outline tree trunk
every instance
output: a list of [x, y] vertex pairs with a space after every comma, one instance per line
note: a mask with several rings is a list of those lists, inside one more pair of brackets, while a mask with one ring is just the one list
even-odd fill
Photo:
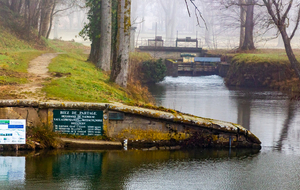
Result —
[[[286, 30], [287, 30], [286, 24], [287, 16], [290, 10], [290, 9], [293, 5], [293, 0], [290, 0], [287, 4], [283, 4], [282, 1], [272, 1], [263, 0], [264, 3], [267, 8], [268, 12], [272, 19], [274, 23], [277, 27], [281, 34], [284, 44], [286, 52], [287, 55], [291, 65], [300, 80], [300, 64], [296, 58], [293, 52], [291, 45], [291, 40], [293, 37], [298, 27], [298, 26], [300, 19], [300, 8], [298, 8], [297, 14], [298, 12], [296, 24], [292, 33], [290, 37], [288, 35]], [[275, 9], [275, 13], [272, 8], [274, 5]], [[282, 7], [285, 6], [286, 5], [286, 7]], [[284, 12], [282, 11], [285, 10]]]
[[240, 39], [239, 48], [241, 49], [244, 43], [245, 35], [245, 31], [246, 15], [246, 8], [247, 10], [246, 6], [242, 6], [246, 4], [245, 0], [239, 0], [240, 8]]
[[300, 64], [297, 60], [293, 52], [291, 45], [291, 41], [288, 36], [286, 30], [284, 26], [283, 25], [280, 29], [280, 30], [284, 44], [286, 52], [287, 55], [291, 65], [298, 77], [299, 79], [300, 77]]
[[100, 1], [93, 1], [95, 2], [91, 7], [91, 9], [88, 14], [91, 14], [93, 19], [92, 19], [89, 21], [95, 25], [95, 27], [91, 32], [91, 49], [90, 54], [88, 60], [95, 64], [97, 63], [99, 59], [100, 45], [100, 40], [99, 38], [101, 29], [101, 25], [98, 19], [99, 18], [101, 17], [101, 6]]
[[44, 0], [41, 11], [41, 15], [40, 26], [39, 36], [42, 36], [46, 38], [50, 23], [51, 13], [54, 2], [54, 0]]
[[34, 1], [31, 1], [30, 13], [31, 17], [31, 27], [37, 30], [39, 30], [39, 20], [41, 16], [40, 14], [41, 10], [40, 12], [42, 2], [41, 2], [38, 0]]
[[11, 0], [11, 3], [10, 8], [13, 12], [20, 13], [18, 12], [19, 8], [19, 4], [21, 3], [21, 0]]
[[93, 41], [92, 39], [91, 49], [90, 54], [88, 60], [89, 61], [93, 63], [97, 63], [97, 62], [99, 59], [99, 53], [100, 41], [96, 36]]
[[111, 15], [111, 0], [102, 0], [101, 5], [101, 28], [100, 47], [100, 52], [99, 59], [97, 63], [97, 67], [98, 67], [105, 71], [109, 71], [110, 70], [111, 58], [111, 24], [112, 20]]
[[253, 40], [253, 36], [254, 22], [253, 18], [254, 12], [254, 4], [253, 0], [248, 0], [247, 3], [247, 12], [246, 16], [245, 31], [245, 37], [243, 45], [241, 49], [244, 50], [251, 50], [255, 49], [254, 43]]
[[113, 61], [113, 65], [111, 75], [111, 81], [115, 82], [121, 86], [125, 87], [127, 86], [128, 70], [129, 53], [130, 37], [130, 31], [131, 27], [130, 20], [130, 7], [131, 1], [129, 0], [119, 0], [118, 3], [118, 25], [117, 42], [114, 55]]
[[25, 32], [26, 30], [28, 37], [30, 34], [31, 18], [30, 13], [30, 0], [25, 0], [25, 14], [24, 16], [26, 25], [25, 28], [26, 26]]
[[47, 32], [46, 39], [49, 39], [49, 36], [51, 32], [53, 19], [55, 7], [56, 7], [56, 3], [57, 2], [53, 1], [52, 10], [51, 9], [50, 20], [50, 24], [49, 28]]

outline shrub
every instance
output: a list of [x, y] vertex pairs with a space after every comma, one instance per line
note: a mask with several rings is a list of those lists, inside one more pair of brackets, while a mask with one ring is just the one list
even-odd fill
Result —
[[166, 69], [167, 71], [165, 64], [164, 64], [162, 59], [157, 59], [159, 60], [152, 60], [144, 61], [142, 65], [142, 71], [143, 75], [142, 80], [143, 83], [156, 83], [162, 81], [166, 75]]
[[46, 125], [40, 125], [42, 126], [34, 127], [28, 127], [27, 136], [27, 145], [32, 148], [34, 149], [37, 148], [45, 149], [46, 148], [59, 148], [62, 146], [62, 142], [58, 139], [59, 135], [57, 133], [53, 132], [52, 128]]

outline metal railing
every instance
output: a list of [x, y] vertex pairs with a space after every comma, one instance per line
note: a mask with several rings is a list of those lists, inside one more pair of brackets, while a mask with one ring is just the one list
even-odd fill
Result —
[[[155, 46], [172, 47], [176, 47], [176, 38], [170, 38], [159, 40], [156, 41], [155, 38], [147, 37], [143, 37], [138, 39], [135, 41], [135, 47], [144, 46]], [[177, 47], [192, 47], [196, 48], [196, 42], [182, 42], [178, 41], [177, 43]], [[198, 43], [198, 47], [202, 47], [201, 39], [197, 39]]]

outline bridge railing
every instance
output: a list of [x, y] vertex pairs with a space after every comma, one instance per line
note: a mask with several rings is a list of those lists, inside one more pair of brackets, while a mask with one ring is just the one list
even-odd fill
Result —
[[[162, 39], [163, 43], [162, 43], [159, 41], [155, 41], [155, 39], [150, 37], [151, 38], [146, 37], [142, 37], [135, 41], [135, 47], [137, 48], [140, 46], [155, 46], [172, 47], [176, 47], [176, 39], [178, 38], [172, 38]], [[192, 47], [196, 48], [196, 43], [195, 41], [191, 42], [186, 42], [178, 41], [177, 43], [177, 47]], [[201, 39], [199, 39], [197, 40], [198, 44], [198, 47], [202, 47], [203, 43], [202, 45]]]

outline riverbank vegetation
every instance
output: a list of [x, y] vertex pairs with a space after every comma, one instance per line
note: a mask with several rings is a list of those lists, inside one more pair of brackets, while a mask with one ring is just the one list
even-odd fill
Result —
[[[0, 98], [19, 98], [23, 97], [13, 92], [14, 86], [28, 83], [31, 77], [27, 70], [30, 61], [42, 54], [46, 52], [57, 52], [60, 54], [53, 59], [49, 66], [49, 70], [52, 76], [44, 85], [43, 92], [45, 92], [47, 99], [75, 101], [102, 102], [116, 101], [125, 103], [128, 102], [140, 102], [147, 103], [152, 102], [151, 96], [146, 87], [142, 87], [136, 78], [131, 78], [127, 89], [119, 86], [109, 81], [109, 72], [103, 72], [93, 64], [87, 61], [87, 52], [89, 52], [89, 48], [81, 44], [56, 40], [45, 40], [45, 46], [40, 49], [35, 49], [34, 44], [30, 41], [19, 39], [15, 33], [11, 32], [9, 28], [5, 28], [0, 34], [1, 39], [0, 48], [0, 83], [3, 89], [0, 94]], [[133, 65], [146, 60], [152, 59], [150, 55], [136, 53], [131, 56]]]
[[[283, 91], [289, 93], [293, 96], [296, 94], [300, 94], [300, 81], [297, 76], [291, 65], [285, 52], [283, 49], [258, 49], [260, 50], [246, 51], [241, 52], [225, 51], [210, 51], [209, 53], [213, 55], [222, 55], [223, 59], [231, 64], [228, 72], [225, 78], [225, 82], [227, 86], [250, 87], [265, 87]], [[295, 54], [298, 61], [300, 58], [300, 50], [294, 50]]]

